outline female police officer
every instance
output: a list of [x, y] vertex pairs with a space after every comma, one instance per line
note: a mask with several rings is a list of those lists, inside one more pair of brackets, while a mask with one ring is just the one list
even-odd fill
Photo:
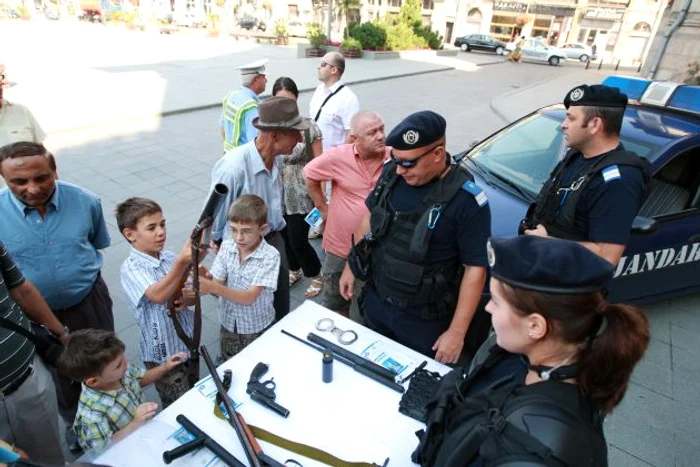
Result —
[[423, 466], [607, 466], [607, 451], [601, 421], [622, 399], [634, 366], [642, 357], [649, 341], [648, 322], [640, 309], [607, 303], [601, 292], [602, 286], [612, 278], [613, 268], [610, 263], [575, 242], [535, 237], [491, 238], [488, 249], [492, 277], [490, 287], [492, 298], [485, 309], [491, 314], [495, 333], [478, 352], [469, 372], [455, 370], [443, 378], [437, 393], [428, 405], [426, 430], [419, 433], [420, 443], [412, 458]]

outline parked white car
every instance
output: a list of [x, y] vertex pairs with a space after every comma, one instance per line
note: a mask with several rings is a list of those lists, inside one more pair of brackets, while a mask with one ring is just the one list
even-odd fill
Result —
[[578, 60], [585, 64], [589, 60], [596, 60], [598, 56], [594, 54], [591, 47], [587, 45], [578, 43], [568, 43], [563, 48], [565, 52], [568, 59]]
[[305, 24], [298, 21], [292, 20], [287, 23], [287, 34], [292, 37], [306, 37], [307, 33], [307, 27]]
[[[525, 40], [521, 49], [522, 51], [522, 60], [533, 61], [546, 62], [553, 66], [556, 66], [567, 60], [566, 52], [562, 49], [548, 45], [542, 40], [538, 38], [531, 38]], [[516, 45], [515, 41], [506, 45], [506, 50], [510, 52], [514, 50]]]

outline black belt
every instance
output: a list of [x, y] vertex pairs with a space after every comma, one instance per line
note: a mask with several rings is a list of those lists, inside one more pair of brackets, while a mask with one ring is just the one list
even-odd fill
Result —
[[31, 374], [33, 366], [29, 365], [23, 373], [15, 380], [7, 386], [2, 390], [2, 394], [5, 398], [18, 390]]

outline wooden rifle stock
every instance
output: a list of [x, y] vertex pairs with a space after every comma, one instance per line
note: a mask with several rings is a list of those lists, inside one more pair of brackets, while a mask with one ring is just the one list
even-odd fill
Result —
[[[195, 226], [190, 236], [192, 252], [192, 260], [193, 264], [185, 273], [181, 279], [176, 292], [170, 300], [168, 304], [169, 315], [172, 320], [177, 335], [187, 347], [191, 354], [190, 363], [196, 366], [197, 371], [192, 373], [199, 374], [199, 346], [201, 339], [202, 318], [201, 299], [199, 292], [199, 274], [200, 250], [205, 232], [211, 228], [217, 209], [224, 200], [229, 190], [227, 186], [222, 184], [216, 184], [213, 189]], [[191, 337], [185, 332], [178, 318], [176, 309], [175, 302], [182, 299], [182, 292], [191, 271], [193, 276], [193, 287], [195, 295], [195, 307], [193, 333]]]

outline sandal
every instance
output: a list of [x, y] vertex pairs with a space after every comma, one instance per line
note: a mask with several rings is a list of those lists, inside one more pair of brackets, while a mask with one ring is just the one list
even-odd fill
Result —
[[318, 296], [322, 289], [324, 282], [322, 278], [318, 277], [313, 279], [310, 284], [306, 291], [305, 296], [309, 298]]
[[289, 286], [291, 287], [303, 278], [303, 272], [300, 268], [300, 270], [294, 271], [290, 271], [289, 274]]

